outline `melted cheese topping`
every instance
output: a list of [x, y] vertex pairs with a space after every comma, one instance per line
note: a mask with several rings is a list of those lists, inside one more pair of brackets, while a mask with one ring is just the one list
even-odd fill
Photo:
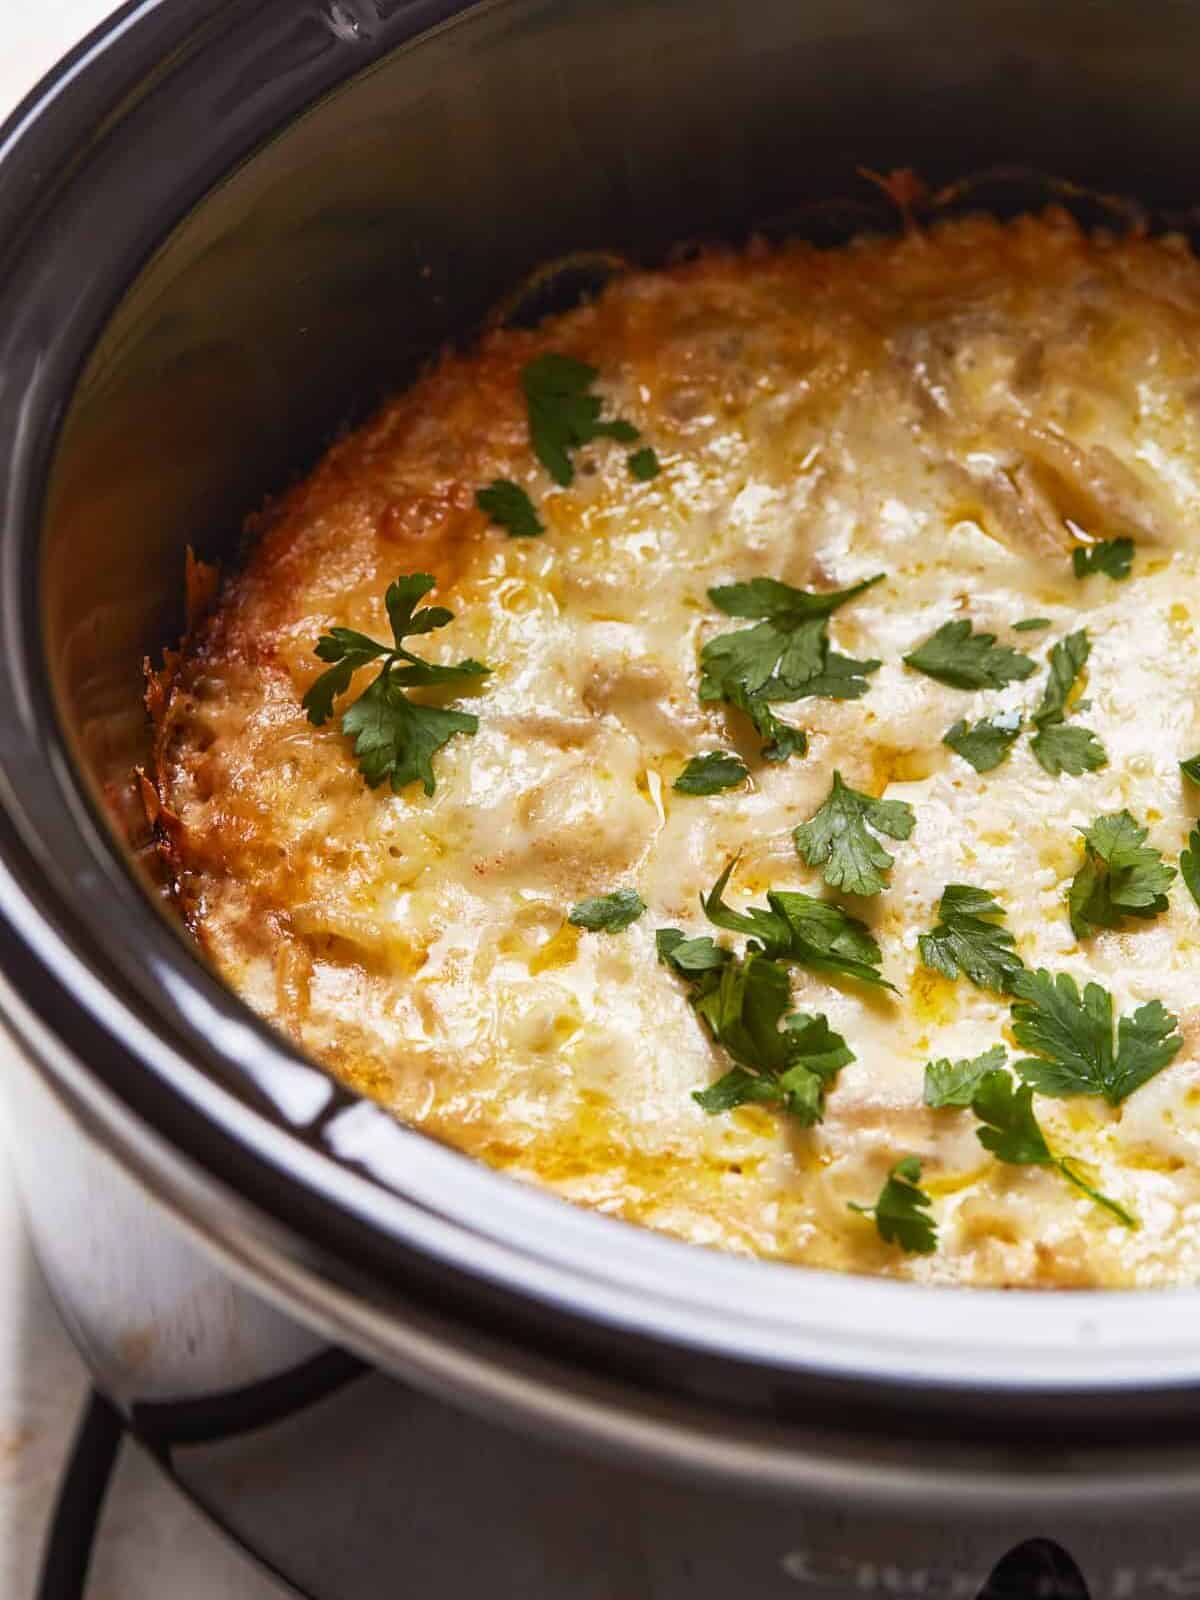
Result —
[[[226, 980], [313, 1056], [412, 1124], [573, 1200], [705, 1245], [828, 1267], [974, 1285], [1149, 1285], [1200, 1279], [1200, 1068], [1195, 990], [1200, 914], [1178, 881], [1164, 916], [1076, 944], [1063, 899], [1081, 857], [1080, 826], [1127, 806], [1173, 860], [1193, 819], [1176, 763], [1200, 745], [1200, 366], [1200, 266], [1174, 240], [1089, 241], [1062, 215], [1004, 225], [975, 220], [828, 253], [800, 245], [622, 277], [595, 303], [530, 332], [495, 331], [469, 356], [448, 356], [263, 518], [253, 555], [185, 654], [160, 731], [159, 781], [178, 886], [193, 928]], [[884, 895], [848, 905], [874, 928], [899, 999], [795, 970], [795, 1004], [825, 1013], [855, 1051], [814, 1130], [756, 1108], [710, 1118], [690, 1098], [726, 1066], [653, 946], [657, 926], [708, 932], [696, 902], [732, 853], [743, 854], [730, 899], [744, 904], [770, 887], [822, 892], [789, 838], [825, 797], [835, 765], [855, 787], [912, 803], [917, 819]], [[1097, 1100], [1037, 1100], [1047, 1138], [1142, 1220], [1128, 1232], [1049, 1171], [996, 1164], [977, 1143], [972, 1114], [922, 1108], [923, 1065], [932, 1056], [970, 1056], [1007, 1037], [1003, 1000], [922, 968], [916, 944], [951, 881], [984, 885], [999, 894], [1025, 961], [1106, 984], [1121, 1012], [1155, 996], [1179, 1015], [1186, 1044], [1170, 1067], [1116, 1110]], [[368, 791], [336, 722], [315, 731], [300, 710], [318, 633], [337, 623], [385, 636], [384, 587], [409, 570], [431, 570], [456, 621], [424, 643], [433, 659], [482, 658], [494, 674], [470, 701], [481, 727], [436, 755], [437, 793]], [[884, 661], [861, 702], [812, 699], [776, 709], [811, 733], [808, 757], [768, 766], [741, 717], [697, 700], [697, 650], [737, 624], [714, 610], [707, 587], [767, 574], [799, 586], [844, 586], [883, 570], [888, 578], [832, 619], [836, 647]], [[1100, 773], [1050, 778], [1020, 741], [1004, 765], [980, 776], [940, 742], [955, 720], [1038, 702], [1048, 644], [1083, 625], [1092, 639], [1086, 718], [1111, 758]], [[632, 419], [664, 464], [653, 483], [634, 482], [615, 441], [587, 446], [570, 489], [554, 487], [531, 455], [518, 373], [546, 348], [594, 363], [608, 414]], [[962, 615], [1036, 655], [1038, 676], [999, 692], [966, 694], [913, 672], [900, 658], [944, 621]], [[903, 1256], [846, 1204], [871, 1201], [901, 1153], [920, 1155], [941, 1233], [935, 1256]], [[548, 527], [543, 538], [509, 539], [474, 508], [474, 490], [500, 475], [526, 486]], [[736, 747], [752, 769], [748, 787], [708, 798], [684, 797], [670, 786], [688, 756]], [[564, 920], [573, 901], [635, 885], [650, 911], [623, 934], [583, 933]], [[1138, 542], [1132, 580], [1072, 577], [1072, 543], [1123, 534]], [[1037, 613], [1055, 624], [1049, 633], [1011, 635], [1010, 623]]]

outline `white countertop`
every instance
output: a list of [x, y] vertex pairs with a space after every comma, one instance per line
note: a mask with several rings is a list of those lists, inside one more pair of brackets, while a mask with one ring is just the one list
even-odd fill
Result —
[[[59, 1322], [29, 1250], [0, 1137], [0, 1600], [31, 1600], [36, 1585], [42, 1540], [87, 1385], [84, 1371]], [[125, 1444], [108, 1498], [91, 1571], [87, 1600], [277, 1600], [282, 1594], [206, 1524], [140, 1452]], [[112, 7], [111, 0], [0, 0], [0, 120], [49, 67]], [[6, 1046], [0, 1041], [0, 1072]]]

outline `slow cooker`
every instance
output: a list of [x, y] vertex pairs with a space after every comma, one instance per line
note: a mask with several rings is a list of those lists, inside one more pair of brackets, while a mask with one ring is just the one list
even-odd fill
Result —
[[[1090, 194], [1133, 195], [1156, 223], [1191, 226], [1196, 9], [1182, 0], [975, 0], [265, 0], [134, 0], [64, 60], [0, 131], [0, 1002], [24, 1064], [6, 1080], [8, 1120], [30, 1225], [45, 1272], [99, 1390], [197, 1503], [302, 1594], [321, 1600], [492, 1592], [559, 1600], [711, 1600], [735, 1590], [767, 1600], [871, 1593], [968, 1600], [982, 1592], [1121, 1600], [1200, 1593], [1200, 1291], [1040, 1294], [934, 1290], [722, 1257], [586, 1213], [474, 1165], [350, 1096], [227, 993], [186, 941], [147, 870], [131, 773], [146, 745], [139, 665], [179, 634], [185, 549], [232, 559], [241, 518], [446, 341], [466, 336], [540, 261], [612, 251], [653, 262], [682, 240], [803, 232], [832, 243], [877, 217], [863, 173], [910, 167], [935, 186], [984, 169], [1057, 174], [1110, 226], [1116, 213]], [[1028, 185], [996, 181], [973, 188], [971, 204], [1025, 205]]]

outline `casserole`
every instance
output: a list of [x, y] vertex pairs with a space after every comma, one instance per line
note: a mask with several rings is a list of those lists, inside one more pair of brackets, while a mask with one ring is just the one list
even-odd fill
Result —
[[[720, 4], [235, 4], [129, 5], [24, 105], [0, 138], [0, 490], [3, 506], [3, 924], [4, 1008], [32, 1066], [12, 1083], [16, 1153], [40, 1255], [98, 1380], [124, 1408], [230, 1390], [291, 1368], [328, 1338], [465, 1406], [759, 1498], [776, 1582], [794, 1542], [787, 1495], [826, 1509], [853, 1492], [861, 1532], [901, 1520], [935, 1549], [949, 1522], [978, 1534], [989, 1557], [1050, 1519], [1118, 1568], [1118, 1537], [1102, 1543], [1118, 1509], [1177, 1562], [1188, 1553], [1177, 1511], [1194, 1491], [1198, 1295], [963, 1296], [724, 1260], [583, 1215], [476, 1168], [352, 1100], [234, 1002], [152, 907], [111, 827], [142, 726], [135, 662], [180, 628], [175, 599], [184, 548], [312, 460], [322, 441], [496, 300], [536, 262], [582, 247], [661, 249], [673, 238], [761, 225], [842, 239], [863, 217], [810, 204], [845, 194], [852, 166], [915, 165], [935, 182], [995, 161], [1027, 163], [1181, 212], [1192, 200], [1175, 162], [1192, 128], [1187, 9], [1014, 5], [734, 9]], [[994, 204], [1022, 208], [1032, 196], [1000, 185]]]
[[149, 680], [156, 760], [142, 787], [177, 902], [215, 970], [280, 1032], [412, 1127], [595, 1210], [733, 1253], [956, 1285], [1075, 1288], [1184, 1285], [1197, 1277], [1192, 972], [1199, 924], [1191, 855], [1195, 687], [1188, 645], [1200, 592], [1190, 522], [1200, 463], [1192, 420], [1200, 273], [1180, 238], [1088, 239], [1068, 215], [917, 223], [902, 234], [821, 250], [799, 242], [618, 275], [578, 309], [447, 354], [247, 525], [247, 555], [222, 584], [193, 562], [188, 639]]

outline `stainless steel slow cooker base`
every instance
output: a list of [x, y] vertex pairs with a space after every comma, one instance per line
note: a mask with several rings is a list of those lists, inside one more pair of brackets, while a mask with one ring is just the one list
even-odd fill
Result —
[[[1035, 169], [1137, 196], [1175, 225], [1192, 226], [1196, 13], [1188, 1], [879, 0], [134, 0], [41, 87], [0, 134], [0, 1005], [31, 1064], [9, 1084], [18, 1169], [40, 1257], [96, 1379], [194, 1496], [319, 1600], [391, 1593], [427, 1560], [425, 1593], [452, 1595], [463, 1574], [540, 1573], [499, 1592], [664, 1600], [729, 1592], [962, 1596], [1010, 1543], [1043, 1536], [1069, 1548], [1105, 1600], [1199, 1591], [1189, 1532], [1200, 1500], [1200, 1293], [1029, 1296], [937, 1291], [722, 1258], [582, 1212], [476, 1166], [357, 1103], [224, 991], [140, 884], [122, 840], [137, 819], [129, 768], [146, 747], [139, 664], [179, 632], [184, 548], [229, 559], [243, 513], [308, 466], [324, 442], [549, 257], [596, 247], [657, 259], [677, 239], [802, 230], [832, 244], [882, 214], [864, 168], [915, 167], [936, 183], [997, 164]], [[265, 1385], [306, 1387], [307, 1407], [222, 1438], [201, 1436]], [[393, 1376], [340, 1374], [331, 1341]], [[1031, 192], [1004, 186], [981, 196], [1001, 210], [1028, 203]]]

